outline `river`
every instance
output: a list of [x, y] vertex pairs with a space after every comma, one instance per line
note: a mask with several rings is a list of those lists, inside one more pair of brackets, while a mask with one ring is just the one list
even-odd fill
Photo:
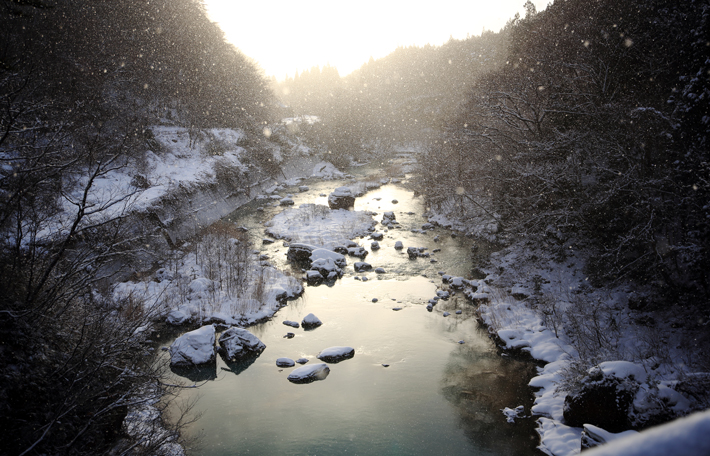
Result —
[[[518, 455], [539, 454], [533, 420], [527, 417], [508, 424], [500, 409], [524, 405], [528, 416], [533, 397], [526, 384], [536, 371], [532, 362], [513, 359], [499, 351], [475, 318], [475, 307], [461, 295], [439, 302], [430, 313], [425, 308], [441, 283], [439, 272], [468, 277], [472, 269], [470, 250], [471, 240], [439, 227], [425, 234], [411, 231], [425, 223], [423, 201], [402, 183], [389, 183], [356, 199], [355, 210], [375, 211], [379, 222], [383, 211], [394, 211], [401, 228], [386, 232], [380, 250], [370, 252], [365, 261], [386, 270], [384, 274], [353, 272], [351, 257], [344, 277], [331, 285], [307, 286], [303, 297], [289, 302], [272, 320], [247, 328], [266, 344], [266, 350], [250, 365], [227, 366], [218, 356], [216, 377], [197, 388], [182, 391], [183, 400], [199, 397], [194, 410], [203, 416], [184, 431], [188, 437], [199, 437], [187, 453], [197, 455], [272, 454], [449, 455]], [[308, 384], [292, 384], [285, 378], [294, 369], [275, 366], [277, 357], [308, 358], [312, 364], [321, 350], [333, 346], [355, 347], [355, 357], [331, 365], [328, 378]], [[226, 218], [248, 228], [255, 246], [270, 257], [272, 263], [288, 270], [283, 242], [262, 246], [263, 224], [284, 208], [264, 205], [262, 199], [241, 208]], [[296, 205], [304, 203], [328, 204], [324, 196], [346, 181], [307, 181], [310, 190], [298, 193], [298, 188], [287, 189], [281, 194], [292, 193]], [[393, 249], [397, 239], [405, 245], [440, 249], [430, 258], [409, 259], [406, 253]], [[282, 324], [284, 320], [300, 321], [313, 312], [324, 324], [313, 330], [294, 329]], [[370, 251], [370, 239], [355, 239]], [[284, 338], [287, 332], [295, 332], [295, 338]]]

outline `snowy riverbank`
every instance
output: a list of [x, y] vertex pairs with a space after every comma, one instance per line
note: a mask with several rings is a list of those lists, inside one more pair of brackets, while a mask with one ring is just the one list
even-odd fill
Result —
[[[641, 429], [707, 408], [707, 386], [710, 376], [697, 361], [702, 358], [703, 335], [708, 322], [701, 317], [689, 320], [690, 312], [678, 306], [667, 309], [652, 309], [645, 304], [649, 291], [630, 283], [618, 283], [612, 287], [593, 286], [585, 272], [587, 253], [571, 239], [556, 239], [542, 243], [520, 239], [504, 241], [506, 245], [493, 253], [478, 271], [487, 277], [480, 281], [491, 286], [490, 301], [479, 306], [478, 312], [489, 331], [503, 349], [524, 352], [544, 364], [529, 384], [535, 395], [535, 401], [530, 413], [537, 419], [541, 450], [550, 455], [563, 456], [579, 453], [583, 440], [590, 441], [582, 425], [589, 422], [616, 432], [625, 429]], [[466, 230], [466, 224], [453, 222], [443, 214], [431, 213], [430, 221], [457, 228], [488, 241], [501, 241], [496, 221], [484, 214], [474, 229]], [[594, 400], [599, 411], [592, 410]]]

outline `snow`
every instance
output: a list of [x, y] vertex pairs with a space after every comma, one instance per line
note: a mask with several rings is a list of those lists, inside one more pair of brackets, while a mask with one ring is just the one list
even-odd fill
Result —
[[710, 411], [704, 411], [646, 430], [640, 433], [615, 440], [605, 445], [585, 451], [584, 455], [593, 456], [663, 456], [672, 455], [695, 456], [707, 456], [710, 452]]
[[326, 379], [330, 371], [329, 367], [324, 363], [320, 363], [307, 366], [300, 367], [294, 370], [288, 375], [287, 379], [294, 383], [309, 383], [313, 381]]
[[523, 414], [524, 412], [524, 406], [520, 405], [514, 409], [507, 407], [501, 410], [506, 417], [507, 423], [514, 423], [516, 418], [524, 418]]
[[324, 179], [325, 180], [340, 179], [346, 176], [345, 174], [338, 170], [335, 166], [328, 162], [320, 162], [314, 166], [313, 171], [311, 177]]
[[195, 366], [209, 363], [215, 361], [215, 328], [211, 325], [206, 325], [196, 330], [188, 332], [177, 338], [169, 348], [171, 359], [171, 366]]
[[[228, 325], [248, 326], [271, 317], [282, 307], [284, 299], [299, 296], [303, 291], [303, 286], [299, 280], [270, 266], [264, 266], [255, 261], [248, 262], [245, 273], [250, 279], [245, 290], [238, 294], [229, 292], [225, 286], [220, 286], [220, 282], [211, 280], [206, 277], [208, 271], [203, 271], [204, 261], [198, 264], [196, 255], [192, 252], [186, 254], [180, 259], [177, 274], [173, 273], [170, 279], [165, 278], [159, 282], [148, 277], [143, 281], [129, 281], [116, 284], [113, 288], [113, 295], [116, 300], [139, 299], [145, 301], [147, 307], [157, 303], [164, 308], [167, 321], [172, 324], [183, 324], [189, 322], [200, 324], [204, 322], [218, 321]], [[258, 288], [258, 282], [263, 282], [263, 288]]]
[[296, 208], [291, 208], [283, 211], [266, 223], [266, 233], [276, 238], [285, 239], [293, 243], [302, 243], [332, 250], [337, 246], [342, 245], [348, 240], [367, 235], [372, 231], [375, 223], [370, 213], [361, 211], [348, 211], [343, 209], [331, 210], [326, 206], [311, 204], [303, 204]]
[[219, 340], [219, 344], [224, 351], [227, 359], [239, 358], [249, 354], [259, 354], [266, 348], [265, 344], [254, 335], [246, 329], [233, 327], [221, 333]]
[[322, 324], [321, 320], [312, 313], [310, 313], [305, 317], [304, 317], [301, 323], [301, 324], [304, 328], [308, 328], [315, 327], [323, 325]]
[[326, 249], [318, 248], [313, 250], [310, 256], [310, 261], [315, 262], [321, 260], [328, 260], [337, 266], [342, 268], [346, 266], [347, 262], [346, 257], [339, 253]]
[[295, 363], [292, 359], [285, 357], [281, 357], [276, 360], [276, 365], [279, 367], [292, 367], [296, 364]]
[[345, 346], [335, 346], [322, 350], [317, 356], [317, 358], [327, 362], [336, 362], [353, 357], [355, 353], [354, 348]]

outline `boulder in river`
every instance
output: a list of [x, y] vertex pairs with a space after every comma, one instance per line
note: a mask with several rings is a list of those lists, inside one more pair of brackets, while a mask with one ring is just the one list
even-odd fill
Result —
[[278, 358], [276, 361], [276, 365], [279, 367], [292, 367], [296, 364], [295, 363], [292, 359], [285, 357], [281, 357], [283, 358]]
[[324, 281], [324, 277], [323, 276], [319, 271], [315, 270], [310, 270], [306, 272], [306, 280], [309, 285], [316, 285], [320, 284]]
[[266, 348], [265, 344], [249, 331], [243, 328], [231, 327], [220, 335], [219, 341], [220, 351], [227, 360], [234, 360], [251, 355], [259, 355]]
[[320, 363], [307, 366], [300, 367], [292, 371], [287, 378], [291, 383], [303, 384], [325, 379], [329, 375], [330, 370], [326, 363]]
[[348, 255], [356, 257], [363, 259], [367, 256], [369, 252], [362, 247], [360, 246], [356, 246], [358, 247], [350, 247], [347, 249]]
[[596, 370], [582, 380], [583, 386], [581, 390], [566, 397], [564, 402], [563, 415], [567, 426], [581, 427], [585, 424], [591, 424], [602, 428], [610, 432], [619, 432], [627, 430], [632, 426], [629, 417], [630, 409], [639, 386], [637, 381], [629, 379], [621, 379], [611, 375], [604, 375], [600, 370]]
[[206, 325], [196, 330], [188, 332], [177, 338], [169, 348], [171, 359], [171, 366], [184, 367], [196, 366], [211, 363], [215, 361], [215, 328], [211, 325]]
[[315, 328], [322, 325], [322, 324], [321, 320], [312, 313], [310, 313], [302, 320], [301, 324], [304, 329], [310, 329]]
[[331, 250], [321, 248], [317, 248], [312, 250], [309, 258], [312, 263], [318, 260], [331, 260], [333, 264], [341, 268], [345, 267], [347, 263], [346, 257], [342, 254]]
[[285, 197], [279, 201], [279, 204], [282, 206], [287, 206], [294, 205], [294, 201], [293, 199], [289, 197]]
[[381, 220], [382, 225], [390, 227], [396, 222], [396, 218], [394, 212], [390, 211], [388, 211], [383, 213], [382, 222]]
[[345, 346], [334, 346], [321, 351], [317, 356], [317, 358], [323, 361], [331, 363], [336, 363], [354, 357], [355, 352], [354, 348]]
[[328, 204], [331, 209], [347, 209], [354, 206], [355, 198], [352, 191], [349, 187], [337, 187], [328, 197]]
[[317, 247], [312, 245], [301, 243], [292, 243], [289, 245], [289, 249], [287, 253], [287, 259], [290, 261], [309, 261], [313, 251], [317, 249]]
[[378, 241], [373, 241], [371, 244], [371, 250], [374, 251], [375, 251], [380, 249], [380, 245]]
[[364, 262], [355, 262], [353, 265], [355, 272], [361, 272], [365, 271], [370, 270], [372, 269], [372, 265], [368, 263]]
[[299, 323], [295, 321], [286, 320], [282, 322], [284, 323], [282, 324], [296, 328], [299, 328]]
[[394, 247], [396, 250], [400, 250], [404, 248], [402, 241], [396, 241]]

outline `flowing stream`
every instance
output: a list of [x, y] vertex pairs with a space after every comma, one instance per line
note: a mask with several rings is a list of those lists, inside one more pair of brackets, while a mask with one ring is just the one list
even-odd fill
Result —
[[[475, 319], [474, 306], [461, 295], [439, 302], [431, 313], [426, 310], [426, 302], [436, 295], [441, 270], [451, 275], [469, 276], [472, 269], [469, 238], [451, 236], [448, 230], [437, 228], [424, 234], [410, 231], [425, 223], [423, 202], [402, 184], [387, 184], [356, 199], [355, 210], [375, 210], [379, 222], [383, 211], [394, 211], [401, 228], [386, 232], [379, 251], [371, 251], [364, 261], [387, 270], [384, 274], [353, 272], [351, 257], [344, 277], [331, 285], [307, 286], [304, 295], [280, 310], [273, 320], [248, 328], [268, 346], [252, 364], [227, 366], [218, 356], [216, 369], [204, 376], [211, 379], [199, 388], [182, 391], [183, 398], [200, 397], [194, 410], [203, 416], [186, 430], [187, 436], [199, 436], [198, 443], [189, 453], [198, 455], [273, 454], [450, 455], [515, 455], [538, 454], [533, 420], [527, 417], [508, 424], [500, 409], [524, 405], [528, 417], [532, 400], [527, 383], [534, 373], [534, 364], [501, 354]], [[280, 368], [275, 365], [277, 357], [308, 358], [310, 363], [321, 362], [314, 357], [323, 349], [333, 346], [352, 346], [356, 351], [354, 358], [331, 364], [328, 378], [308, 384], [292, 384], [285, 378], [293, 368]], [[269, 256], [273, 264], [289, 269], [282, 240], [262, 247], [263, 224], [284, 208], [270, 206], [258, 211], [265, 201], [252, 202], [227, 218], [248, 228], [256, 247]], [[302, 203], [328, 204], [324, 196], [345, 181], [304, 182], [311, 190], [299, 193], [297, 187], [281, 193], [292, 193], [296, 206]], [[405, 252], [393, 249], [398, 239], [405, 245], [441, 249], [430, 257], [410, 260]], [[295, 329], [281, 324], [285, 320], [300, 321], [311, 312], [324, 322], [314, 330]], [[355, 239], [370, 251], [370, 239]], [[288, 331], [297, 334], [290, 339], [284, 337]]]

